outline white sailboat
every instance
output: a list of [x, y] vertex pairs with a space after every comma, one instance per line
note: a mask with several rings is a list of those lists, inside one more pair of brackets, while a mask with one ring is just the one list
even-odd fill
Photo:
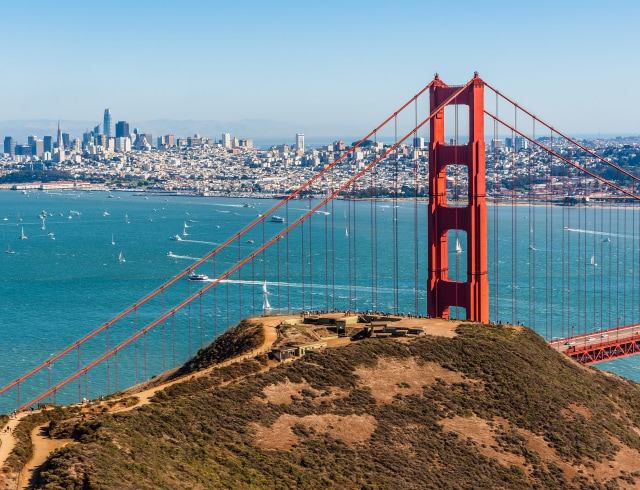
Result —
[[597, 267], [597, 263], [595, 262], [595, 258], [593, 255], [590, 260], [590, 265], [595, 266], [593, 267]]
[[125, 220], [127, 224], [130, 222], [129, 219], [128, 215], [129, 214], [125, 213]]
[[184, 227], [185, 229], [190, 227], [189, 224], [188, 226], [186, 221], [184, 221]]
[[111, 245], [115, 245], [114, 236], [112, 233], [111, 244]]
[[349, 237], [349, 233], [348, 228], [345, 228], [345, 236], [348, 237]]
[[462, 253], [462, 248], [461, 246], [458, 238], [456, 238], [456, 254], [458, 254]]
[[266, 279], [263, 284], [263, 312], [267, 313], [265, 312], [272, 309], [269, 303], [268, 297], [269, 293], [267, 289], [267, 286]]
[[9, 254], [13, 254], [15, 253], [11, 248], [9, 244], [7, 247], [6, 253]]
[[22, 227], [21, 236], [20, 234], [20, 239], [23, 240], [27, 239], [27, 237], [24, 232], [24, 227]]
[[183, 230], [183, 236], [188, 236], [188, 234], [186, 230], [186, 226]]
[[122, 263], [126, 262], [126, 261], [122, 253], [122, 251], [120, 251], [119, 256], [119, 262]]
[[42, 230], [46, 230], [45, 221], [44, 215], [42, 218], [42, 226], [41, 228]]

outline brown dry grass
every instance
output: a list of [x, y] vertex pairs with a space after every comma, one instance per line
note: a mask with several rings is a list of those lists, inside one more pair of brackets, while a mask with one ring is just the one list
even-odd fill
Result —
[[460, 373], [449, 370], [435, 363], [425, 363], [419, 366], [414, 358], [404, 361], [393, 359], [380, 360], [376, 368], [356, 368], [356, 374], [360, 379], [362, 384], [369, 387], [372, 395], [378, 403], [391, 403], [396, 394], [408, 395], [422, 393], [422, 386], [431, 385], [438, 379], [451, 383], [464, 381], [464, 379]]
[[334, 414], [312, 415], [301, 417], [286, 414], [279, 417], [271, 427], [265, 427], [258, 424], [252, 424], [256, 432], [254, 443], [262, 449], [277, 449], [286, 450], [290, 449], [299, 442], [298, 438], [291, 429], [299, 424], [311, 429], [315, 434], [329, 434], [333, 439], [339, 440], [352, 447], [355, 443], [363, 443], [369, 440], [377, 426], [376, 419], [370, 415], [352, 415], [342, 416]]

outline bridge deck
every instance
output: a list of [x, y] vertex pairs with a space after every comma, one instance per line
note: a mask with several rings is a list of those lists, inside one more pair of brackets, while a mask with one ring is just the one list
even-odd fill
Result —
[[636, 354], [640, 352], [640, 325], [636, 324], [612, 329], [553, 340], [549, 343], [553, 348], [584, 364], [591, 364]]

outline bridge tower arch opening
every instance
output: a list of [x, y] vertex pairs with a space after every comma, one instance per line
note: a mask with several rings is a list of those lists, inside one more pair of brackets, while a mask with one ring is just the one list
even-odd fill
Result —
[[[429, 169], [428, 254], [427, 310], [430, 316], [449, 319], [452, 307], [466, 313], [466, 319], [485, 323], [489, 322], [489, 300], [487, 250], [487, 225], [484, 126], [484, 82], [476, 73], [473, 79], [460, 94], [441, 107], [460, 87], [448, 86], [436, 76], [430, 87], [430, 103], [431, 113], [437, 111], [430, 124]], [[468, 106], [468, 141], [462, 144], [455, 139], [447, 143], [445, 137], [445, 107], [451, 105]], [[464, 255], [466, 262], [466, 280], [452, 279], [449, 273], [449, 242], [456, 229], [466, 232], [467, 248]], [[467, 168], [467, 206], [461, 206], [459, 202], [448, 201], [447, 188], [447, 166], [461, 165]]]

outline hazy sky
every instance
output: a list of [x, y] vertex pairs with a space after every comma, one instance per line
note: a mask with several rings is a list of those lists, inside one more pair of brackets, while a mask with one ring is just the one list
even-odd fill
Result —
[[594, 1], [590, 0], [484, 1], [433, 2], [428, 0], [362, 1], [203, 0], [149, 1], [3, 0], [0, 5], [0, 120], [29, 119], [100, 120], [105, 107], [110, 107], [115, 120], [142, 121], [156, 119], [236, 120], [265, 119], [295, 124], [303, 133], [308, 126], [349, 125], [364, 134], [422, 88], [438, 73], [447, 84], [465, 84], [477, 70], [483, 79], [554, 126], [570, 134], [640, 134], [640, 53], [640, 2], [633, 0]]

